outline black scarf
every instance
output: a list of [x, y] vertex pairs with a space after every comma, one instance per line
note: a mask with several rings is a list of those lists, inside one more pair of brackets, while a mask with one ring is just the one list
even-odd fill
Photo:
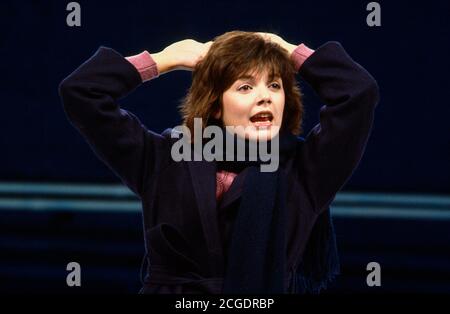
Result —
[[[217, 168], [237, 172], [247, 169], [242, 196], [236, 219], [234, 223], [228, 253], [228, 257], [223, 289], [223, 293], [285, 293], [285, 266], [286, 242], [285, 238], [286, 222], [286, 178], [282, 168], [287, 159], [295, 150], [297, 142], [297, 137], [289, 132], [280, 131], [276, 137], [279, 142], [279, 154], [270, 155], [272, 159], [268, 161], [259, 153], [255, 161], [249, 160], [249, 153], [251, 145], [258, 145], [253, 141], [240, 139], [236, 134], [234, 138], [234, 153], [230, 155], [234, 161], [226, 161], [226, 155], [222, 155], [224, 160], [217, 162]], [[276, 158], [279, 166], [275, 172], [261, 172], [261, 165], [270, 163]], [[238, 155], [237, 144], [244, 144], [245, 150], [244, 161], [237, 160]], [[225, 137], [231, 135], [222, 128], [223, 140], [223, 150], [227, 153]], [[271, 141], [267, 141], [267, 147], [264, 151], [271, 153]]]
[[[235, 146], [233, 157], [233, 161], [221, 161], [217, 162], [218, 168], [238, 172], [247, 169], [241, 201], [231, 235], [231, 239], [228, 250], [228, 257], [223, 289], [223, 293], [248, 294], [275, 294], [288, 292], [285, 285], [286, 249], [287, 207], [286, 209], [287, 178], [283, 169], [288, 158], [294, 154], [299, 141], [297, 137], [288, 131], [282, 129], [277, 136], [279, 143], [279, 153], [271, 157], [278, 158], [279, 166], [275, 172], [262, 172], [260, 168], [261, 164], [268, 163], [261, 160], [260, 155], [256, 161], [249, 161], [248, 154], [251, 141], [245, 139], [245, 161], [237, 161], [237, 151]], [[328, 210], [324, 214], [320, 215], [315, 225], [302, 260], [296, 272], [292, 277], [289, 292], [298, 293], [319, 293], [339, 271], [339, 266], [335, 236]], [[225, 137], [230, 133], [223, 132], [223, 150], [226, 151]], [[267, 146], [270, 152], [270, 140]]]

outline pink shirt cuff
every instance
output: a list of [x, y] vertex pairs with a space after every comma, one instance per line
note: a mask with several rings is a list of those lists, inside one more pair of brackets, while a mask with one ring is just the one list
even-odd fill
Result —
[[126, 58], [137, 70], [141, 76], [142, 82], [145, 82], [158, 77], [159, 74], [156, 63], [153, 59], [148, 51], [143, 51], [142, 53], [132, 56]]
[[[140, 75], [143, 82], [145, 82], [158, 77], [159, 74], [156, 63], [153, 59], [148, 51], [143, 51], [142, 53], [125, 58], [136, 68]], [[292, 55], [295, 65], [296, 70], [298, 71], [304, 62], [314, 51], [302, 43], [293, 51]]]
[[314, 49], [311, 49], [302, 43], [294, 50], [292, 54], [292, 58], [295, 64], [295, 67], [297, 71], [297, 73], [304, 62], [305, 62], [308, 57], [314, 53]]

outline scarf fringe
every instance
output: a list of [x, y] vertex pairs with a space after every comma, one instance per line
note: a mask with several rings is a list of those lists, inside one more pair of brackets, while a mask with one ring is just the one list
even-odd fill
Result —
[[338, 261], [330, 266], [329, 270], [322, 279], [314, 278], [310, 275], [306, 275], [302, 272], [298, 271], [294, 274], [293, 279], [295, 281], [293, 290], [293, 293], [300, 294], [319, 294], [323, 290], [327, 289], [329, 284], [335, 280], [336, 276], [340, 275], [340, 266]]
[[328, 284], [335, 280], [336, 276], [340, 274], [340, 265], [335, 233], [330, 215], [329, 210], [320, 216], [316, 224], [303, 260], [292, 276], [291, 289], [292, 293], [299, 294], [318, 294], [323, 290], [328, 289]]

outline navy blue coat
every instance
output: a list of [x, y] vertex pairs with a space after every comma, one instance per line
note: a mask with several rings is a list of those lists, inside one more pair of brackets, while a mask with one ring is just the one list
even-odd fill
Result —
[[[70, 122], [83, 136], [100, 159], [107, 164], [142, 201], [145, 242], [149, 267], [142, 292], [155, 293], [221, 293], [226, 260], [226, 244], [230, 236], [229, 232], [239, 203], [245, 171], [238, 175], [220, 204], [216, 203], [215, 192], [216, 186], [215, 163], [204, 161], [173, 161], [170, 154], [171, 144], [177, 139], [171, 139], [169, 128], [161, 134], [153, 132], [145, 127], [134, 114], [120, 107], [118, 101], [143, 83], [139, 74], [132, 64], [111, 48], [101, 47], [93, 56], [61, 82], [59, 89], [65, 112]], [[361, 159], [370, 133], [379, 96], [377, 83], [369, 73], [349, 56], [338, 42], [328, 42], [316, 50], [304, 63], [299, 71], [301, 78], [311, 85], [324, 105], [320, 110], [320, 122], [303, 138], [299, 137], [296, 153], [291, 156], [283, 169], [288, 175], [288, 225], [286, 231], [287, 246], [286, 285], [288, 291], [292, 276], [300, 262], [318, 215], [329, 215], [329, 206], [337, 193], [350, 177]], [[155, 110], [163, 104], [154, 104]]]

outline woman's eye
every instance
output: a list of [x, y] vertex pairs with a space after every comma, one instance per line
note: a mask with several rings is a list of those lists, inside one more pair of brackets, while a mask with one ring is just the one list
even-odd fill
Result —
[[[250, 85], [244, 85], [239, 88], [238, 87], [238, 91], [247, 91], [252, 88], [251, 87]], [[277, 83], [273, 83], [268, 86], [270, 86], [276, 89], [281, 89], [281, 85]]]
[[251, 87], [248, 85], [244, 85], [242, 86], [237, 90], [241, 91], [242, 90], [246, 91]]
[[281, 88], [280, 84], [276, 83], [273, 83], [270, 85], [277, 89], [280, 89]]

